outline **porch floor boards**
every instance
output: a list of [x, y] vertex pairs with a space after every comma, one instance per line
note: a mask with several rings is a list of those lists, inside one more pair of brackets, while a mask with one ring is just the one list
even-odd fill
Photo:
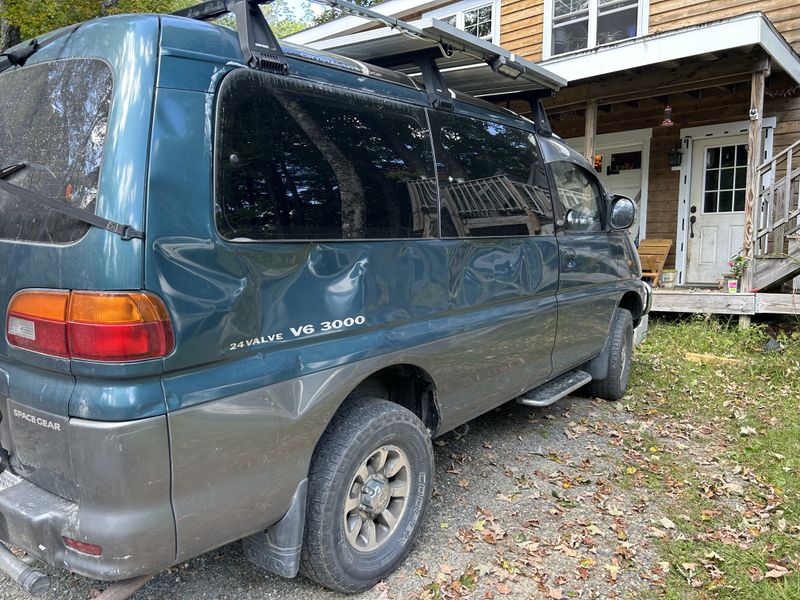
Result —
[[785, 314], [800, 315], [800, 294], [784, 293], [731, 293], [720, 291], [694, 290], [684, 290], [655, 288], [651, 312], [742, 315], [771, 314]]

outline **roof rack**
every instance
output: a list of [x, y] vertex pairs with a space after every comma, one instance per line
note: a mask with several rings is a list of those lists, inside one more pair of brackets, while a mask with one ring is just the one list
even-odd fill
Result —
[[[550, 126], [540, 100], [568, 83], [552, 73], [501, 48], [437, 20], [428, 20], [420, 27], [344, 0], [311, 0], [345, 13], [379, 23], [415, 41], [414, 45], [399, 48], [385, 44], [380, 38], [386, 29], [367, 32], [375, 38], [365, 51], [361, 46], [352, 53], [340, 52], [346, 56], [409, 74], [422, 77], [431, 105], [444, 110], [454, 110], [454, 96], [445, 80], [444, 71], [454, 79], [454, 88], [461, 89], [460, 83], [475, 80], [474, 74], [463, 69], [464, 57], [490, 68], [484, 70], [495, 78], [492, 88], [505, 97], [511, 92], [516, 92], [515, 98], [529, 102], [533, 120], [542, 133], [551, 133]], [[231, 12], [236, 16], [240, 45], [247, 64], [251, 68], [285, 74], [289, 72], [287, 58], [270, 27], [260, 7], [269, 4], [275, 0], [208, 0], [173, 14], [207, 22]], [[335, 45], [336, 39], [323, 41]], [[506, 84], [498, 85], [497, 80], [502, 80]]]
[[248, 66], [255, 69], [283, 73], [288, 73], [288, 63], [284, 53], [261, 10], [262, 5], [270, 4], [275, 0], [210, 0], [173, 13], [174, 15], [205, 21], [211, 20], [232, 12], [236, 16], [240, 45]]
[[[541, 67], [489, 42], [466, 33], [446, 23], [433, 19], [425, 19], [412, 24], [345, 0], [311, 0], [346, 14], [382, 24], [385, 28], [314, 42], [312, 46], [338, 53], [357, 60], [400, 71], [413, 76], [422, 77], [433, 106], [450, 110], [454, 103], [449, 87], [478, 96], [491, 96], [491, 101], [512, 98], [528, 102], [533, 120], [544, 134], [552, 132], [540, 100], [567, 85], [567, 81]], [[484, 85], [483, 93], [476, 93], [476, 86]], [[482, 69], [471, 68], [482, 65]]]

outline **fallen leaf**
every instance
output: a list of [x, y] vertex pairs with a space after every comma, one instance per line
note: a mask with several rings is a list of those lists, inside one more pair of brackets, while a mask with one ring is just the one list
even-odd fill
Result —
[[501, 582], [495, 585], [498, 592], [503, 595], [507, 595], [511, 594], [512, 590], [511, 589], [507, 584]]
[[778, 579], [790, 574], [790, 570], [780, 565], [772, 563], [767, 563], [767, 567], [771, 569], [764, 574], [764, 578]]
[[660, 524], [666, 529], [676, 529], [676, 525], [673, 521], [666, 517], [664, 517], [660, 520]]

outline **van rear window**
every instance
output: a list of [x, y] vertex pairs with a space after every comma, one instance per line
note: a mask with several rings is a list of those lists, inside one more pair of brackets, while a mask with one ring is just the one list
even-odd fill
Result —
[[[93, 59], [68, 59], [33, 65], [3, 73], [0, 77], [0, 168], [22, 162], [27, 166], [7, 178], [10, 183], [84, 209], [95, 212], [99, 175], [113, 88], [113, 77], [110, 67], [104, 62]], [[83, 238], [90, 226], [0, 190], [0, 239], [7, 240], [56, 244], [70, 243]]]
[[216, 153], [216, 222], [222, 237], [233, 241], [270, 240], [400, 239], [438, 236], [438, 202], [430, 135], [423, 109], [371, 96], [308, 84], [244, 69], [227, 76], [218, 98]]

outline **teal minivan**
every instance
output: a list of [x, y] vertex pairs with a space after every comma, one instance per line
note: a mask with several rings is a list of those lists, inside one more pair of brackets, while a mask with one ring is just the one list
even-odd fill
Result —
[[[233, 6], [248, 24], [238, 32], [200, 19], [159, 15], [116, 16], [90, 21], [13, 48], [0, 62], [0, 304], [5, 312], [0, 363], [0, 538], [52, 566], [102, 580], [119, 580], [155, 572], [241, 538], [249, 560], [288, 578], [300, 574], [344, 593], [368, 589], [405, 559], [419, 532], [432, 489], [432, 439], [512, 399], [542, 407], [579, 388], [610, 401], [624, 395], [636, 327], [650, 308], [650, 295], [627, 231], [636, 210], [630, 199], [607, 195], [589, 164], [542, 125], [481, 100], [453, 92], [450, 103], [435, 103], [423, 85], [402, 73], [287, 43], [249, 54], [268, 31], [255, 1], [241, 0]], [[41, 573], [2, 548], [0, 567], [34, 594], [49, 585]]]

